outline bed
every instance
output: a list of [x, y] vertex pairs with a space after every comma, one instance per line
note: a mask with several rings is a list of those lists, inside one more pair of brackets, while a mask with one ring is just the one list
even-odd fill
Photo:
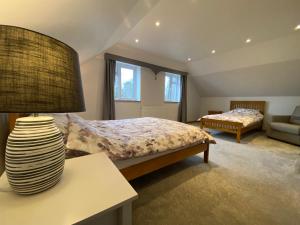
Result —
[[101, 121], [92, 121], [83, 119], [74, 114], [52, 114], [58, 127], [64, 135], [64, 139], [66, 146], [66, 157], [71, 158], [104, 151], [116, 165], [127, 180], [131, 180], [169, 165], [184, 159], [190, 156], [203, 152], [204, 154], [204, 162], [207, 163], [209, 156], [209, 147], [210, 143], [215, 143], [214, 139], [208, 134], [199, 128], [174, 121], [149, 117], [147, 118], [141, 118], [121, 120]]
[[[230, 101], [230, 110], [232, 111], [225, 113], [221, 114], [211, 115], [205, 116], [200, 119], [200, 128], [207, 128], [217, 130], [234, 134], [236, 134], [236, 139], [237, 143], [240, 143], [241, 135], [253, 130], [258, 129], [258, 130], [262, 128], [263, 121], [263, 117], [249, 122], [243, 123], [242, 116], [244, 115], [239, 115], [238, 112], [235, 114], [234, 110], [245, 109], [256, 110], [262, 115], [264, 115], [265, 101]], [[237, 115], [242, 117], [239, 118], [234, 118], [234, 116], [228, 116], [230, 112], [232, 115]]]

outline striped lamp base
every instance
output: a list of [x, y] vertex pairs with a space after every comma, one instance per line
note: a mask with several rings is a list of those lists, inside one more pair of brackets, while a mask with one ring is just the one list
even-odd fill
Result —
[[5, 156], [5, 161], [6, 171], [9, 183], [13, 190], [19, 194], [29, 195], [41, 192], [55, 185], [59, 181], [63, 171], [65, 158], [64, 144], [61, 133], [54, 123], [54, 118], [47, 116], [40, 116], [36, 117], [26, 117], [17, 119], [15, 127], [8, 138]]

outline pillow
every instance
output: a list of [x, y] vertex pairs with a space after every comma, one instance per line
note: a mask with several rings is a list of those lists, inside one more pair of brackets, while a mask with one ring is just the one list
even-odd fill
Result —
[[258, 115], [256, 114], [261, 114], [259, 110], [255, 109], [240, 108], [235, 108], [237, 109], [232, 110], [232, 112], [241, 113], [253, 114]]
[[290, 119], [290, 123], [291, 123], [295, 124], [300, 125], [300, 106], [297, 106], [294, 111]]

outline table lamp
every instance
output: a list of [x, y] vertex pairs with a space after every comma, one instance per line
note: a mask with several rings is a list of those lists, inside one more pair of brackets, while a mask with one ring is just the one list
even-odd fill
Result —
[[38, 113], [54, 113], [77, 112], [85, 111], [78, 55], [76, 51], [67, 45], [53, 38], [34, 31], [18, 27], [5, 25], [0, 25], [0, 112], [5, 113], [33, 113], [33, 116], [18, 118], [14, 128], [10, 134], [7, 141], [5, 156], [5, 167], [9, 183], [13, 190], [18, 193], [26, 195], [33, 194], [43, 191], [55, 185], [60, 179], [63, 171], [65, 158], [64, 144], [61, 133], [55, 125], [53, 117], [47, 116], [38, 116]]

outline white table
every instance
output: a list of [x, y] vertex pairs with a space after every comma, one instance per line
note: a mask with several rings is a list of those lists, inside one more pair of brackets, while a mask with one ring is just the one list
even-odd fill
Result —
[[132, 213], [131, 209], [132, 201], [137, 198], [137, 194], [127, 181], [121, 174], [108, 157], [104, 153], [100, 153], [92, 155], [66, 160], [63, 176], [60, 182], [52, 188], [44, 192], [35, 195], [27, 196], [16, 195], [10, 188], [5, 173], [0, 177], [0, 225], [24, 225], [28, 224], [32, 225], [36, 224], [51, 225], [67, 225], [76, 223], [83, 224], [99, 224], [103, 225], [110, 224], [116, 224], [127, 225], [131, 224]]

